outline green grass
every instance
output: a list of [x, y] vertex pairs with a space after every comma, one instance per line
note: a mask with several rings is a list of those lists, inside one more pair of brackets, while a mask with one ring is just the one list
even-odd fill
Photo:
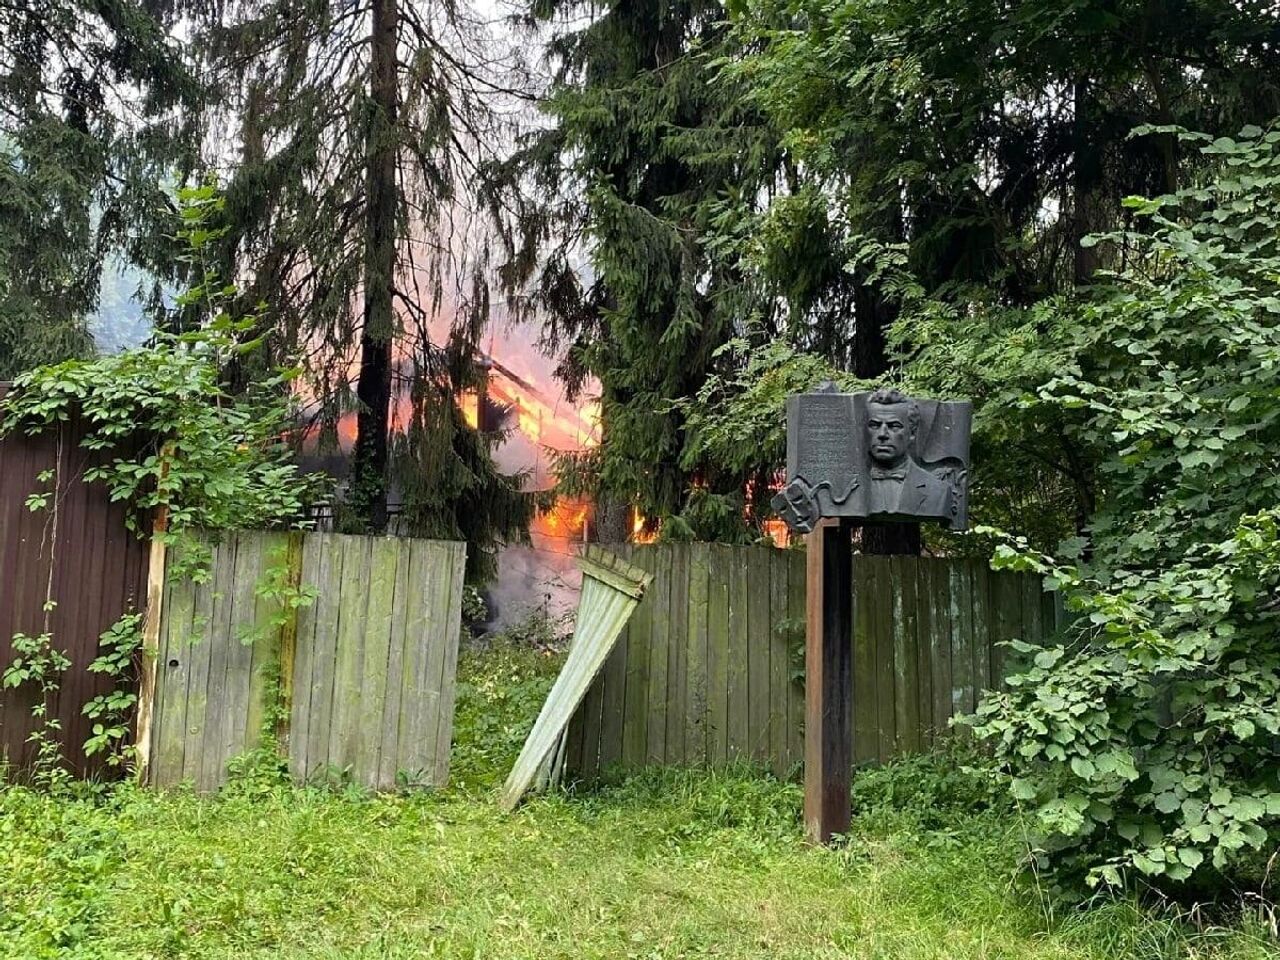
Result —
[[454, 787], [435, 796], [369, 796], [354, 790], [294, 789], [252, 774], [214, 799], [122, 789], [82, 799], [52, 798], [17, 789], [0, 791], [0, 957], [27, 958], [392, 958], [834, 958], [1212, 958], [1248, 960], [1276, 955], [1261, 922], [1206, 932], [1115, 900], [1082, 909], [1049, 908], [1033, 885], [1015, 878], [1020, 843], [1007, 812], [989, 807], [979, 788], [940, 758], [915, 760], [859, 779], [856, 830], [841, 849], [812, 849], [801, 840], [798, 786], [745, 770], [719, 775], [664, 771], [598, 789], [536, 798], [511, 817], [498, 814], [491, 795], [513, 757], [557, 667], [554, 659], [502, 647], [463, 658]]

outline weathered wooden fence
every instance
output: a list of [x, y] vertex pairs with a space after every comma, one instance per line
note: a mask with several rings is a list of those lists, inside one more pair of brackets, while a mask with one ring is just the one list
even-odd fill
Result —
[[[295, 778], [340, 775], [382, 790], [403, 782], [427, 787], [447, 781], [465, 546], [459, 543], [318, 533], [298, 535], [240, 532], [215, 546], [211, 580], [203, 585], [175, 579], [167, 585], [160, 648], [149, 781], [160, 787], [190, 780], [198, 790], [212, 790], [225, 781], [229, 761], [258, 745], [263, 731], [276, 732]], [[291, 581], [315, 589], [315, 601], [289, 617], [278, 591], [263, 587]]]
[[[565, 775], [588, 779], [612, 764], [634, 769], [649, 764], [723, 764], [741, 758], [767, 763], [781, 774], [803, 761], [805, 563], [802, 551], [694, 543], [617, 547], [618, 554], [656, 577], [570, 725], [565, 746]], [[1008, 650], [996, 644], [1014, 638], [1034, 640], [1044, 637], [1057, 620], [1052, 595], [1044, 593], [1036, 575], [991, 572], [982, 560], [858, 557], [854, 561], [853, 741], [856, 764], [875, 762], [927, 747], [955, 714], [972, 711], [984, 691], [998, 686], [1007, 666]]]
[[[102, 774], [101, 756], [86, 758], [82, 749], [93, 722], [82, 713], [83, 704], [114, 687], [114, 678], [86, 669], [97, 656], [99, 635], [124, 614], [145, 605], [147, 545], [126, 528], [126, 506], [111, 502], [105, 485], [83, 483], [84, 471], [108, 455], [82, 449], [83, 429], [74, 419], [36, 437], [14, 434], [0, 440], [0, 671], [14, 659], [11, 639], [16, 632], [36, 636], [48, 630], [57, 649], [64, 651], [71, 663], [50, 706], [59, 723], [65, 761], [81, 776]], [[36, 693], [28, 683], [13, 689], [0, 689], [0, 765], [20, 771], [32, 762], [34, 746], [27, 741], [36, 724], [32, 714]], [[25, 502], [31, 494], [55, 489], [59, 492], [43, 510], [31, 511]], [[46, 483], [38, 478], [45, 470], [54, 474]], [[55, 605], [45, 610], [47, 594]], [[8, 388], [0, 383], [0, 398]]]

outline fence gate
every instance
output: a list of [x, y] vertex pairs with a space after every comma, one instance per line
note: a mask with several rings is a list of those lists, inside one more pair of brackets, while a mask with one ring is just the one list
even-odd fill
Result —
[[[447, 781], [466, 544], [401, 538], [382, 538], [321, 533], [298, 534], [239, 532], [215, 546], [211, 579], [203, 585], [174, 579], [167, 586], [160, 646], [149, 782], [162, 787], [189, 780], [199, 790], [214, 790], [225, 781], [229, 761], [258, 745], [264, 731], [278, 734], [292, 773], [298, 780], [337, 775], [380, 790], [404, 784], [438, 787]], [[315, 601], [290, 618], [266, 584], [279, 581], [284, 570], [316, 593]]]
[[[781, 776], [803, 761], [805, 560], [803, 551], [700, 543], [617, 546], [618, 554], [655, 577], [610, 657], [574, 717], [566, 738], [565, 775], [589, 779], [611, 764], [633, 769], [652, 764], [722, 765], [740, 758], [769, 764]], [[930, 746], [954, 715], [973, 711], [984, 691], [998, 687], [1008, 670], [1008, 651], [998, 643], [1013, 638], [1037, 641], [1052, 631], [1059, 615], [1036, 575], [990, 571], [984, 560], [855, 556], [854, 561], [853, 688], [852, 721], [855, 764], [880, 762]]]

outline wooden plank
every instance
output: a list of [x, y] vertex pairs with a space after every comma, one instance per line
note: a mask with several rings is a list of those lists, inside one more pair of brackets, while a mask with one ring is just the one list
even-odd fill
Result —
[[413, 783], [427, 782], [434, 774], [434, 754], [438, 725], [440, 692], [435, 679], [443, 675], [444, 647], [433, 641], [440, 624], [439, 610], [448, 602], [448, 557], [436, 542], [414, 541], [411, 545], [411, 569], [406, 651], [402, 673], [400, 740], [402, 753], [399, 765]]
[[994, 641], [992, 650], [991, 667], [995, 689], [1003, 689], [1012, 650], [1004, 644], [1012, 640], [1021, 639], [1022, 629], [1021, 574], [1012, 573], [996, 573], [991, 575], [992, 599], [996, 617]]
[[770, 656], [772, 625], [770, 614], [771, 590], [771, 547], [759, 546], [740, 550], [741, 564], [744, 570], [743, 585], [746, 595], [747, 628], [745, 632], [747, 669], [747, 755], [758, 764], [770, 762]]
[[392, 589], [392, 612], [388, 645], [387, 678], [381, 724], [381, 749], [376, 783], [379, 789], [388, 790], [395, 787], [401, 752], [400, 725], [403, 706], [403, 673], [408, 621], [407, 615], [410, 571], [411, 544], [406, 540], [396, 542], [394, 579]]
[[1052, 591], [1054, 617], [1052, 621], [1054, 625], [1055, 632], [1060, 632], [1066, 629], [1070, 624], [1074, 616], [1072, 612], [1066, 609], [1063, 595], [1061, 591]]
[[291, 776], [298, 781], [305, 781], [310, 773], [307, 763], [307, 751], [310, 740], [312, 713], [313, 673], [316, 666], [316, 641], [317, 605], [321, 602], [322, 574], [321, 560], [325, 554], [323, 534], [309, 533], [302, 537], [300, 548], [301, 564], [299, 583], [302, 588], [316, 590], [315, 602], [298, 610], [296, 637], [296, 653], [293, 670], [293, 696], [290, 711], [290, 728], [287, 746]]
[[[650, 658], [652, 654], [652, 630], [653, 624], [652, 597], [647, 595], [638, 604], [625, 629], [627, 637], [626, 687], [621, 762], [626, 769], [638, 769], [644, 766], [647, 747]], [[641, 546], [627, 551], [627, 559], [634, 564], [648, 570]], [[649, 565], [653, 557], [648, 557]]]
[[218, 786], [225, 782], [226, 763], [248, 751], [250, 744], [247, 725], [249, 709], [249, 693], [258, 611], [255, 589], [262, 567], [262, 533], [242, 531], [236, 534], [237, 543], [230, 599], [230, 631], [227, 645], [226, 678], [223, 702], [222, 732], [223, 740], [221, 752], [223, 767]]
[[647, 605], [650, 609], [648, 684], [648, 702], [646, 711], [645, 764], [667, 764], [666, 736], [670, 696], [669, 690], [671, 653], [670, 648], [671, 620], [671, 550], [666, 544], [646, 547], [643, 553], [648, 557], [644, 567], [654, 574], [654, 579], [636, 614]]
[[917, 673], [919, 657], [917, 638], [917, 569], [919, 558], [902, 556], [891, 558], [890, 568], [895, 587], [892, 600], [893, 614], [895, 734], [895, 754], [899, 756], [919, 752], [922, 744], [921, 717], [921, 692]]
[[[802, 763], [804, 756], [805, 678], [800, 676], [792, 680], [787, 689], [788, 723], [788, 755], [791, 759], [791, 765]], [[805, 623], [806, 611], [806, 552], [792, 550], [788, 556], [789, 561], [788, 580], [788, 608], [792, 619], [801, 623]]]
[[465, 572], [465, 543], [449, 543], [450, 584], [449, 603], [443, 612], [444, 622], [437, 641], [444, 646], [444, 663], [441, 679], [434, 764], [434, 784], [444, 786], [447, 782], [452, 740], [456, 684], [456, 671], [460, 640], [462, 596]]
[[871, 611], [870, 630], [875, 648], [875, 660], [877, 699], [877, 755], [879, 762], [886, 763], [896, 755], [896, 707], [894, 681], [893, 596], [897, 586], [894, 582], [888, 557], [868, 557], [872, 572], [868, 587]]
[[[168, 504], [162, 504], [154, 509], [149, 549], [146, 603], [141, 633], [138, 691], [135, 712], [135, 760], [140, 783], [147, 782], [155, 733], [153, 728], [157, 708], [156, 688], [161, 662], [161, 635], [166, 588], [167, 535], [169, 527]], [[173, 441], [169, 440], [163, 446], [161, 453], [161, 482], [167, 477], [174, 447]], [[91, 538], [81, 538], [93, 561], [105, 562], [105, 552], [100, 544], [93, 543]], [[99, 524], [92, 524], [90, 530], [100, 529]], [[103, 579], [99, 569], [97, 580]]]
[[359, 707], [363, 644], [367, 606], [372, 543], [370, 538], [340, 535], [344, 572], [338, 597], [340, 608], [335, 656], [332, 717], [329, 732], [329, 764], [344, 777], [353, 773], [358, 739], [358, 724], [363, 720]]
[[210, 581], [195, 587], [192, 627], [191, 632], [185, 642], [187, 649], [188, 673], [186, 719], [184, 729], [182, 780], [196, 785], [200, 778], [205, 720], [207, 712], [209, 679], [213, 645], [213, 603], [215, 566], [210, 573]]
[[345, 575], [345, 555], [342, 538], [335, 533], [315, 534], [308, 541], [307, 548], [318, 550], [317, 600], [315, 606], [314, 642], [311, 680], [310, 717], [304, 767], [306, 778], [328, 777], [331, 766], [329, 745], [333, 714], [334, 690], [338, 632], [342, 616], [341, 591]]
[[878, 730], [878, 682], [876, 668], [875, 604], [872, 597], [875, 587], [874, 560], [865, 555], [855, 557], [853, 568], [852, 693], [852, 733], [855, 765], [863, 765], [876, 762], [879, 755]]
[[680, 765], [686, 762], [686, 729], [690, 722], [690, 705], [688, 683], [690, 576], [690, 551], [687, 544], [671, 544], [664, 546], [670, 567], [670, 589], [668, 625], [668, 654], [669, 672], [667, 688], [665, 751], [664, 762], [673, 765]]
[[952, 656], [952, 691], [951, 716], [973, 712], [975, 686], [973, 672], [973, 610], [971, 598], [972, 583], [969, 566], [962, 562], [953, 562], [949, 568]]
[[370, 538], [369, 577], [363, 586], [367, 594], [367, 604], [362, 633], [362, 665], [357, 698], [359, 720], [356, 724], [353, 774], [356, 782], [369, 786], [380, 786], [379, 773], [381, 763], [383, 724], [389, 663], [397, 561], [400, 545], [397, 540], [389, 538]]
[[792, 633], [788, 597], [788, 579], [790, 563], [788, 551], [774, 550], [767, 553], [769, 570], [769, 742], [768, 747], [774, 774], [780, 777], [788, 775], [794, 761], [789, 755], [789, 742], [788, 689], [792, 682], [792, 668], [790, 640]]
[[604, 680], [599, 748], [599, 767], [602, 774], [620, 763], [622, 754], [622, 738], [626, 699], [626, 667], [628, 651], [628, 641], [625, 625], [604, 664], [602, 675]]
[[[295, 681], [297, 653], [299, 606], [288, 606], [280, 611], [276, 659], [272, 668], [277, 678], [278, 690], [277, 717], [274, 731], [278, 750], [283, 758], [288, 759], [293, 703], [298, 694]], [[282, 535], [284, 543], [284, 575], [287, 588], [292, 591], [302, 591], [302, 546], [304, 533], [294, 530]]]
[[916, 580], [916, 676], [918, 687], [917, 700], [921, 750], [928, 750], [935, 741], [936, 728], [933, 714], [932, 663], [933, 606], [931, 595], [934, 589], [933, 571], [937, 561], [931, 558], [916, 558], [913, 562]]
[[975, 709], [985, 693], [993, 687], [991, 667], [991, 649], [995, 617], [990, 596], [990, 571], [986, 560], [972, 560], [968, 562], [970, 568], [971, 602], [973, 613], [973, 668], [975, 692]]
[[687, 663], [688, 691], [688, 720], [685, 731], [685, 756], [687, 764], [704, 765], [709, 759], [708, 623], [710, 596], [710, 546], [704, 543], [688, 544], [689, 556], [689, 601], [687, 615], [688, 656]]
[[[503, 789], [500, 802], [503, 809], [510, 810], [518, 803], [576, 709], [592, 680], [616, 651], [616, 644], [624, 626], [635, 610], [636, 597], [600, 579], [587, 575], [584, 579], [573, 643], [565, 664], [540, 712]], [[636, 582], [642, 592], [647, 583], [647, 579]]]
[[850, 823], [850, 786], [852, 770], [852, 722], [850, 714], [853, 553], [851, 522], [823, 520], [807, 538], [806, 685], [804, 800], [804, 818], [807, 836], [812, 842], [826, 843], [836, 834], [847, 834]]
[[163, 620], [163, 640], [159, 660], [156, 666], [158, 694], [161, 710], [158, 720], [152, 763], [149, 770], [149, 782], [156, 787], [173, 786], [182, 781], [188, 689], [187, 684], [190, 671], [190, 638], [196, 598], [196, 585], [186, 578], [168, 578]]
[[604, 677], [598, 674], [590, 686], [580, 708], [583, 735], [581, 762], [576, 771], [579, 779], [590, 782], [600, 775], [600, 734], [603, 722], [604, 690]]
[[278, 598], [254, 596], [257, 586], [270, 569], [279, 568], [285, 583], [289, 583], [289, 534], [277, 532], [260, 532], [252, 535], [257, 568], [249, 582], [246, 604], [252, 602], [252, 622], [257, 638], [248, 651], [249, 657], [246, 690], [246, 706], [242, 749], [260, 747], [264, 732], [274, 736], [279, 730], [278, 724], [270, 731], [265, 730], [269, 700], [283, 696], [283, 679], [281, 675], [281, 631], [277, 625], [285, 612]]
[[729, 585], [730, 565], [727, 547], [713, 543], [710, 547], [708, 601], [707, 655], [708, 739], [708, 762], [715, 767], [723, 766], [728, 758], [729, 732], [729, 661], [731, 654], [729, 638]]
[[214, 586], [213, 609], [208, 631], [210, 654], [207, 703], [203, 737], [198, 749], [200, 767], [197, 789], [205, 792], [215, 790], [222, 782], [226, 771], [225, 728], [229, 721], [227, 704], [228, 664], [234, 643], [232, 615], [234, 606], [235, 566], [238, 537], [231, 532], [217, 548], [212, 582]]
[[727, 607], [726, 760], [733, 761], [748, 757], [751, 749], [749, 696], [749, 661], [748, 628], [749, 620], [748, 553], [751, 548], [736, 546], [723, 546]]
[[1023, 604], [1022, 608], [1024, 640], [1029, 643], [1039, 645], [1046, 641], [1046, 631], [1043, 619], [1042, 584], [1038, 576], [1026, 576], [1023, 585]]
[[1057, 608], [1058, 592], [1044, 590], [1041, 582], [1041, 619], [1043, 635], [1046, 641], [1050, 640], [1057, 632], [1059, 628], [1059, 616]]
[[932, 565], [932, 582], [929, 595], [930, 617], [931, 622], [930, 629], [931, 676], [933, 692], [933, 724], [937, 735], [948, 732], [953, 706], [952, 638], [952, 617], [950, 576], [947, 561], [935, 561]]

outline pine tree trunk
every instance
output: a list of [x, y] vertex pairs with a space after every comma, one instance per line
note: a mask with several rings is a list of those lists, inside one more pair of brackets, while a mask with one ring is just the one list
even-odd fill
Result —
[[359, 403], [350, 503], [355, 520], [370, 532], [381, 532], [386, 528], [389, 424], [392, 389], [393, 297], [396, 244], [395, 227], [397, 204], [395, 131], [397, 120], [396, 60], [398, 0], [373, 0], [371, 47], [371, 116], [367, 136], [367, 184], [363, 323], [358, 390]]

